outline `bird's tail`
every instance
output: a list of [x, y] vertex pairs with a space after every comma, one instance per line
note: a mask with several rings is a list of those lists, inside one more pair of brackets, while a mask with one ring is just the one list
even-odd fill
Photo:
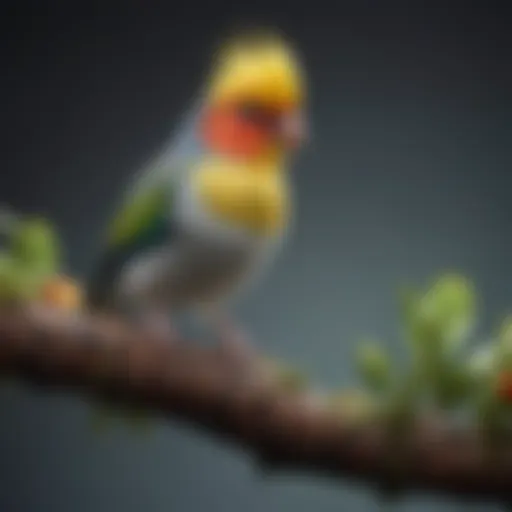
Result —
[[101, 264], [95, 269], [86, 286], [86, 304], [87, 308], [93, 311], [100, 311], [106, 309], [108, 301], [108, 295], [106, 279], [107, 276], [102, 264]]
[[120, 266], [120, 260], [121, 256], [115, 252], [111, 252], [102, 256], [95, 268], [89, 280], [86, 290], [86, 303], [88, 308], [93, 311], [105, 311], [113, 308], [113, 294], [114, 286]]

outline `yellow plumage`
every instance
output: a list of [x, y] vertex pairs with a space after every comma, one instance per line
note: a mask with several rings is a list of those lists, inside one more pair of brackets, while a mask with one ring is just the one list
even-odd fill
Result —
[[289, 212], [289, 200], [288, 193], [283, 174], [271, 163], [245, 163], [248, 169], [240, 170], [240, 163], [233, 163], [220, 159], [206, 161], [200, 166], [195, 174], [195, 185], [203, 203], [211, 213], [224, 221], [262, 235], [273, 235], [279, 232], [287, 223]]
[[[288, 222], [290, 206], [287, 183], [283, 175], [285, 158], [282, 149], [273, 148], [263, 154], [234, 162], [228, 158], [209, 159], [201, 164], [194, 177], [196, 190], [207, 209], [219, 219], [261, 235], [270, 236], [280, 233]], [[260, 104], [274, 106], [282, 110], [288, 108], [300, 108], [305, 98], [305, 81], [299, 60], [292, 48], [283, 38], [267, 33], [241, 35], [223, 46], [217, 57], [213, 73], [207, 87], [207, 100], [209, 104], [235, 103], [241, 101], [254, 101]]]
[[210, 102], [222, 102], [242, 98], [259, 101], [271, 105], [287, 105], [294, 106], [302, 102], [304, 94], [304, 80], [302, 70], [294, 51], [285, 41], [274, 35], [240, 37], [227, 44], [219, 53], [216, 65], [208, 87], [208, 97]]

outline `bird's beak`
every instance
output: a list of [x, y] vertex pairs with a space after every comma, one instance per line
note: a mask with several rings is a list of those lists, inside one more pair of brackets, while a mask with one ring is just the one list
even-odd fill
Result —
[[308, 137], [306, 121], [302, 112], [300, 111], [292, 111], [283, 115], [280, 126], [280, 136], [285, 146], [290, 149], [297, 149], [305, 143]]

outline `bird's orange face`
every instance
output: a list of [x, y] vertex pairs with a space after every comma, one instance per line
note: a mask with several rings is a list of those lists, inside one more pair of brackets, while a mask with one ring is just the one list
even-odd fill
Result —
[[232, 41], [220, 52], [208, 84], [205, 109], [200, 120], [200, 137], [206, 148], [213, 152], [226, 155], [254, 159], [271, 155], [277, 157], [300, 147], [305, 137], [305, 126], [302, 114], [306, 92], [302, 67], [294, 50], [286, 41], [274, 35], [252, 35], [248, 34]]
[[242, 158], [256, 158], [275, 151], [289, 152], [298, 149], [304, 141], [306, 134], [305, 123], [300, 109], [292, 105], [272, 105], [254, 101], [240, 101], [236, 102], [226, 102], [207, 107], [203, 115], [201, 125], [201, 137], [207, 148], [214, 152]]

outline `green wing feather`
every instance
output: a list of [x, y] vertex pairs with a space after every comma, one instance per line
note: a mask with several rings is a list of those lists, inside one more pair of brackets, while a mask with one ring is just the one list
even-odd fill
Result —
[[168, 178], [165, 183], [157, 182], [149, 186], [145, 186], [132, 193], [112, 221], [107, 232], [106, 247], [91, 281], [89, 292], [89, 304], [94, 307], [103, 307], [108, 300], [111, 286], [116, 279], [121, 269], [128, 260], [140, 253], [169, 240], [172, 235], [172, 229], [171, 208], [173, 200], [173, 185]]
[[165, 187], [153, 186], [145, 189], [133, 195], [123, 206], [113, 220], [109, 228], [107, 235], [107, 245], [111, 247], [118, 247], [132, 244], [138, 239], [154, 228], [154, 225], [162, 215], [169, 204], [169, 191]]

